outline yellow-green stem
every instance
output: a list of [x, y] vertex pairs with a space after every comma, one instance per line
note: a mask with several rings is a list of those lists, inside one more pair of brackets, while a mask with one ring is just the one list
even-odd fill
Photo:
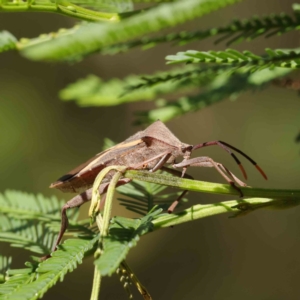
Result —
[[[201, 181], [186, 179], [181, 178], [173, 176], [163, 174], [151, 173], [147, 171], [140, 171], [130, 170], [123, 175], [128, 178], [143, 181], [155, 183], [178, 188], [191, 191], [208, 193], [230, 195], [235, 195], [239, 196], [239, 192], [227, 184], [221, 184]], [[262, 188], [244, 187], [239, 187], [245, 197], [273, 198], [282, 199], [282, 198], [289, 199], [300, 198], [300, 190], [267, 189]]]
[[94, 268], [94, 271], [93, 284], [91, 296], [90, 300], [98, 300], [99, 298], [100, 289], [101, 279], [101, 274], [96, 265]]

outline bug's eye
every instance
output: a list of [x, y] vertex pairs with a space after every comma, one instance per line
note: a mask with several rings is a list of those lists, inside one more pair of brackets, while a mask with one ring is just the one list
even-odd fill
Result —
[[193, 147], [194, 146], [190, 145], [188, 146], [181, 146], [181, 149], [184, 154], [186, 151], [191, 151]]

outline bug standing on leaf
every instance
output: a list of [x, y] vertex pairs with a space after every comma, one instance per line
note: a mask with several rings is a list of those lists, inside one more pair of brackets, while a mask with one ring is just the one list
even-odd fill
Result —
[[[92, 186], [96, 177], [101, 170], [109, 166], [126, 166], [128, 170], [140, 170], [145, 169], [154, 172], [160, 169], [177, 176], [193, 178], [185, 173], [187, 168], [191, 166], [204, 167], [214, 167], [227, 182], [243, 196], [242, 192], [236, 184], [243, 186], [247, 186], [223, 165], [206, 156], [190, 158], [192, 152], [197, 149], [215, 145], [219, 146], [230, 154], [239, 166], [245, 179], [247, 179], [246, 173], [241, 163], [232, 150], [236, 151], [250, 161], [257, 169], [266, 180], [266, 175], [256, 162], [243, 152], [236, 148], [222, 141], [214, 141], [193, 145], [186, 144], [181, 142], [162, 122], [158, 120], [152, 124], [143, 131], [138, 132], [124, 141], [98, 154], [97, 155], [60, 178], [49, 186], [52, 188], [56, 188], [64, 192], [73, 192], [79, 194], [66, 203], [62, 209], [62, 218], [60, 232], [53, 248], [53, 252], [61, 240], [68, 225], [68, 219], [65, 211], [70, 208], [78, 207], [86, 202], [91, 200], [92, 194]], [[115, 172], [111, 170], [102, 182], [99, 189], [100, 194], [105, 194], [109, 185], [111, 179]], [[168, 210], [171, 213], [175, 208], [177, 204], [188, 191], [183, 191], [181, 195], [173, 203]], [[131, 179], [123, 178], [118, 181], [118, 186], [128, 183]], [[176, 163], [177, 157], [184, 157], [180, 163]], [[183, 167], [182, 172], [174, 169]], [[165, 167], [166, 164], [172, 165], [172, 168]]]

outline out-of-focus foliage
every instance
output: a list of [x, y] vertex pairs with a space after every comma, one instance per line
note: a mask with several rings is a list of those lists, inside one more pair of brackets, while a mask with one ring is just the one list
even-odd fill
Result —
[[9, 269], [11, 264], [11, 257], [4, 256], [0, 255], [0, 284], [5, 283], [6, 273]]
[[204, 52], [191, 50], [184, 52], [180, 52], [175, 55], [171, 55], [166, 57], [169, 64], [186, 63], [192, 64], [207, 63], [231, 65], [232, 67], [232, 71], [242, 67], [250, 72], [261, 70], [268, 68], [272, 69], [275, 67], [286, 67], [290, 69], [294, 69], [299, 68], [300, 60], [300, 49], [286, 50], [278, 50], [266, 49], [267, 55], [265, 56], [259, 56], [249, 51], [245, 51], [242, 53], [232, 49], [227, 49], [229, 50], [216, 52], [214, 51]]
[[[63, 201], [59, 201], [54, 197], [48, 199], [40, 194], [36, 196], [30, 194], [14, 191], [7, 191], [4, 195], [0, 195], [0, 241], [9, 243], [14, 247], [20, 247], [39, 254], [45, 254], [49, 253], [56, 237], [56, 233], [60, 223], [60, 210], [64, 203]], [[72, 222], [76, 221], [79, 211], [73, 210], [70, 216]]]
[[156, 109], [141, 111], [137, 113], [137, 117], [136, 124], [142, 124], [152, 122], [158, 119], [166, 122], [174, 118], [185, 114], [189, 112], [194, 112], [221, 101], [228, 98], [233, 99], [237, 99], [243, 92], [251, 90], [256, 91], [265, 87], [275, 79], [290, 73], [290, 69], [277, 68], [272, 71], [267, 69], [253, 73], [245, 72], [237, 72], [228, 76], [226, 73], [215, 78], [206, 89], [206, 90], [195, 95], [189, 96], [183, 96], [171, 102], [165, 102], [160, 105], [159, 101]]
[[300, 16], [299, 12], [295, 11], [294, 16], [290, 16], [284, 13], [278, 14], [273, 14], [266, 16], [259, 17], [256, 15], [251, 18], [242, 20], [236, 19], [226, 26], [206, 29], [208, 30], [186, 31], [182, 31], [168, 34], [156, 37], [145, 36], [139, 39], [106, 47], [107, 48], [101, 49], [101, 54], [114, 54], [131, 50], [132, 48], [139, 47], [145, 50], [163, 43], [171, 43], [174, 45], [184, 45], [193, 41], [197, 41], [212, 37], [215, 37], [215, 44], [225, 43], [226, 46], [243, 42], [244, 41], [251, 41], [262, 36], [268, 38], [286, 33], [293, 30], [299, 30], [300, 20]]
[[98, 239], [97, 236], [89, 240], [87, 239], [70, 239], [65, 242], [62, 247], [62, 250], [58, 250], [52, 254], [52, 257], [43, 262], [31, 269], [26, 269], [16, 270], [10, 273], [6, 282], [0, 285], [0, 294], [3, 299], [25, 299], [27, 300], [41, 298], [47, 290], [60, 280], [62, 281], [67, 272], [71, 272], [81, 263], [85, 253], [92, 249]]
[[[186, 66], [180, 69], [175, 69], [170, 72], [159, 72], [152, 76], [142, 76], [132, 75], [122, 79], [115, 78], [109, 81], [105, 82], [95, 75], [91, 75], [68, 86], [59, 93], [62, 100], [76, 100], [80, 106], [107, 106], [116, 105], [128, 102], [153, 100], [164, 95], [172, 94], [176, 92], [184, 93], [190, 89], [190, 87], [198, 83], [200, 79], [198, 74], [199, 70], [193, 66]], [[209, 77], [209, 73], [213, 73], [208, 69], [205, 73], [208, 79]], [[144, 86], [145, 81], [149, 82], [149, 86]]]
[[[176, 1], [169, 3], [163, 3], [148, 10], [143, 11], [114, 24], [105, 24], [85, 23], [68, 30], [61, 30], [56, 33], [51, 33], [47, 35], [42, 35], [34, 39], [24, 40], [19, 45], [19, 49], [23, 55], [31, 59], [36, 60], [56, 61], [57, 60], [76, 60], [80, 59], [84, 56], [95, 52], [106, 46], [132, 39], [132, 38], [141, 36], [183, 23], [212, 12], [228, 5], [238, 2], [238, 0], [187, 0], [185, 1]], [[71, 9], [68, 5], [65, 9]]]
[[16, 46], [17, 40], [12, 34], [5, 30], [4, 30], [0, 32], [0, 52], [9, 51], [7, 50], [12, 50], [16, 49]]
[[[108, 11], [116, 14], [106, 18], [107, 22], [99, 24], [85, 22], [70, 29], [62, 29], [55, 33], [44, 34], [32, 39], [21, 39], [17, 42], [6, 32], [3, 38], [3, 50], [16, 47], [23, 55], [30, 59], [51, 61], [62, 60], [75, 62], [95, 53], [110, 54], [127, 51], [139, 45], [145, 49], [167, 42], [175, 43], [179, 45], [211, 37], [216, 37], [215, 43], [230, 45], [244, 41], [250, 41], [262, 36], [269, 38], [275, 35], [281, 35], [294, 30], [298, 30], [300, 20], [297, 4], [293, 6], [295, 12], [291, 15], [284, 13], [265, 16], [255, 16], [251, 18], [242, 20], [236, 19], [226, 26], [216, 27], [199, 31], [177, 31], [161, 36], [152, 37], [150, 34], [204, 15], [236, 2], [235, 0], [197, 0], [175, 1], [159, 1], [154, 5], [150, 5], [145, 9], [136, 9], [130, 1], [98, 1], [87, 0], [75, 4], [87, 7], [101, 6], [97, 12], [86, 10], [78, 10], [79, 15], [83, 13], [95, 18], [98, 11], [105, 12], [105, 5]], [[215, 104], [216, 100], [206, 100], [199, 105], [185, 105], [189, 103], [199, 103], [199, 99], [208, 93], [207, 98], [212, 99], [210, 91], [211, 83], [218, 79], [219, 75], [228, 74], [227, 82], [233, 75], [238, 77], [241, 67], [246, 77], [245, 71], [249, 71], [248, 75], [266, 68], [274, 72], [273, 79], [280, 78], [283, 74], [274, 70], [274, 67], [282, 67], [292, 70], [298, 68], [299, 60], [299, 49], [282, 50], [270, 48], [266, 50], [267, 55], [261, 55], [247, 51], [240, 52], [233, 49], [222, 51], [202, 51], [190, 50], [165, 57], [168, 64], [182, 63], [197, 64], [197, 66], [186, 66], [180, 69], [171, 70], [151, 75], [131, 75], [121, 79], [113, 79], [105, 81], [95, 75], [91, 75], [68, 86], [60, 92], [60, 97], [64, 100], [75, 99], [80, 106], [108, 106], [129, 102], [150, 100], [155, 101], [156, 106], [164, 106], [151, 111], [151, 116], [142, 112], [135, 123], [149, 123], [159, 118], [165, 121], [182, 114], [201, 109], [206, 106], [208, 102]], [[242, 87], [237, 90], [217, 96], [219, 101], [240, 93], [246, 89]], [[56, 4], [72, 11], [71, 6], [62, 1]], [[75, 5], [72, 13], [77, 13]], [[204, 92], [198, 88], [206, 88]], [[248, 84], [247, 90], [252, 89]], [[8, 4], [14, 8], [13, 3]], [[209, 63], [207, 67], [202, 66]]]

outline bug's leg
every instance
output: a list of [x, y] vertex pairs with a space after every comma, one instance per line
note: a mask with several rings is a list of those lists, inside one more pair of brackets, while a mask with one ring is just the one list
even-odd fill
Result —
[[51, 251], [55, 251], [63, 236], [69, 224], [68, 219], [66, 212], [68, 209], [72, 208], [79, 207], [86, 202], [90, 201], [92, 196], [92, 188], [76, 196], [70, 200], [62, 207], [61, 214], [61, 228], [55, 243]]
[[241, 198], [242, 196], [243, 198], [243, 194], [242, 191], [234, 184], [236, 183], [242, 186], [246, 186], [247, 185], [240, 180], [231, 172], [224, 166], [221, 164], [216, 162], [210, 158], [208, 157], [196, 157], [198, 158], [193, 158], [180, 163], [174, 164], [173, 165], [174, 168], [181, 167], [195, 166], [202, 167], [214, 167], [225, 180], [235, 189], [239, 192]]
[[[92, 188], [91, 188], [86, 191], [76, 196], [67, 202], [63, 207], [61, 211], [61, 226], [59, 234], [55, 243], [51, 251], [55, 251], [63, 236], [69, 224], [67, 214], [66, 216], [66, 211], [71, 208], [79, 207], [86, 202], [90, 201], [92, 197]], [[100, 185], [99, 190], [100, 194], [102, 194], [106, 192], [109, 185], [109, 181], [108, 183], [104, 183]], [[125, 178], [119, 180], [116, 186], [124, 185], [125, 184], [131, 181], [131, 179]]]
[[[92, 196], [92, 188], [74, 197], [66, 203], [63, 207], [61, 211], [61, 227], [57, 238], [52, 249], [52, 252], [56, 250], [69, 224], [68, 219], [66, 212], [68, 209], [72, 208], [79, 207], [83, 204], [91, 200]], [[99, 190], [100, 194], [104, 194], [107, 190], [109, 183], [105, 183], [100, 185]], [[120, 186], [125, 184], [131, 181], [131, 179], [127, 178], [123, 178], [118, 181], [117, 186]], [[44, 260], [50, 257], [50, 254], [47, 255], [41, 258], [41, 260]], [[105, 202], [105, 197], [104, 200]]]
[[[188, 193], [188, 190], [184, 190], [178, 197], [170, 206], [168, 209], [168, 213], [173, 213], [176, 207], [184, 196]], [[163, 167], [160, 169], [171, 174], [175, 176], [182, 177], [182, 172], [179, 171], [174, 169], [171, 169], [167, 167]], [[186, 178], [191, 179], [195, 179], [190, 175], [185, 173], [183, 177]]]
[[131, 169], [138, 169], [143, 166], [145, 165], [145, 166], [149, 163], [156, 159], [161, 158], [158, 162], [153, 168], [148, 171], [153, 172], [154, 172], [159, 169], [167, 162], [171, 155], [172, 154], [168, 152], [170, 151], [166, 151], [149, 159], [142, 162], [142, 163], [132, 166], [131, 165]]
[[154, 172], [158, 170], [159, 169], [161, 169], [166, 162], [167, 162], [171, 155], [171, 153], [166, 153], [158, 162], [153, 168], [148, 171], [153, 172]]
[[[180, 177], [182, 176], [182, 172], [175, 169], [170, 168], [168, 167], [164, 167], [164, 165], [161, 169], [161, 170], [166, 172], [175, 176]], [[184, 177], [185, 178], [194, 180], [194, 177], [188, 174], [184, 174], [183, 178]]]
[[[92, 194], [92, 188], [74, 197], [70, 200], [62, 207], [61, 214], [61, 225], [59, 233], [57, 238], [52, 248], [52, 252], [56, 251], [57, 247], [61, 240], [69, 224], [68, 219], [66, 212], [69, 208], [79, 207], [86, 202], [91, 200]], [[50, 256], [50, 254], [47, 255], [41, 258], [42, 261], [48, 259]]]
[[228, 169], [223, 165], [224, 164], [218, 163], [216, 162], [217, 165], [222, 169], [224, 173], [227, 173], [230, 178], [235, 182], [241, 186], [247, 186], [247, 184], [243, 182], [237, 177]]
[[[245, 186], [247, 185], [240, 180], [231, 172], [223, 165], [215, 162], [223, 171], [224, 173], [226, 172], [232, 179], [234, 181], [240, 185], [241, 186]], [[180, 201], [188, 192], [188, 190], [184, 190], [179, 196], [170, 206], [168, 209], [168, 213], [173, 213], [173, 212]], [[162, 167], [161, 170], [165, 171], [175, 176], [182, 177], [182, 172], [177, 170], [165, 167]], [[185, 173], [183, 177], [186, 178], [191, 179], [195, 179], [190, 175]], [[240, 189], [238, 189], [235, 185], [234, 187], [235, 189], [236, 187], [240, 194], [241, 193]], [[210, 167], [214, 167], [212, 164], [208, 166]], [[188, 161], [189, 160], [185, 160], [184, 162]], [[178, 164], [175, 165], [178, 166]]]
[[221, 147], [221, 148], [229, 153], [234, 159], [239, 166], [242, 172], [245, 179], [247, 179], [247, 175], [241, 163], [234, 153], [229, 149], [231, 149], [237, 152], [243, 156], [252, 163], [265, 179], [267, 180], [267, 177], [265, 173], [264, 172], [255, 161], [242, 151], [227, 143], [222, 141], [209, 141], [211, 142], [207, 142], [196, 145], [193, 146], [192, 151], [194, 150], [208, 146], [212, 146], [216, 145]]

